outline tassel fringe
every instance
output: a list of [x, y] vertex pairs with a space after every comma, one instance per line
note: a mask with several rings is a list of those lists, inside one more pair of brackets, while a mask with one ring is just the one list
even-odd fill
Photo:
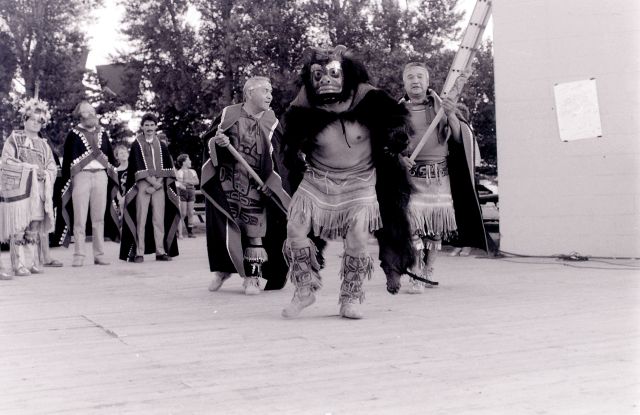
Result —
[[289, 214], [289, 218], [296, 223], [306, 223], [310, 220], [314, 234], [324, 239], [337, 239], [345, 236], [349, 228], [353, 223], [355, 218], [361, 218], [370, 233], [372, 233], [382, 227], [382, 222], [378, 204], [362, 205], [357, 205], [341, 210], [331, 210], [323, 209], [317, 205], [314, 201], [299, 192], [297, 192], [291, 202]]
[[266, 250], [262, 247], [255, 247], [251, 246], [244, 249], [244, 260], [253, 263], [263, 263], [268, 261], [268, 256]]
[[[421, 237], [440, 237], [440, 239], [448, 240], [456, 235], [457, 227], [454, 210], [450, 207], [438, 207], [417, 209], [414, 207], [410, 207], [409, 212], [409, 219], [411, 228], [415, 230]], [[426, 240], [426, 249], [440, 249], [441, 245], [440, 241]]]

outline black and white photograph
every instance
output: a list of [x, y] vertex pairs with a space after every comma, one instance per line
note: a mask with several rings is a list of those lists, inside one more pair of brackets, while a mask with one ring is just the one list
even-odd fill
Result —
[[53, 0], [0, 0], [0, 414], [441, 415], [640, 415], [640, 25], [640, 3], [635, 0]]

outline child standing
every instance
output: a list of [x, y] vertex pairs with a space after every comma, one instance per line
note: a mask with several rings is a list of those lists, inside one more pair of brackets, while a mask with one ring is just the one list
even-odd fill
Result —
[[122, 209], [124, 200], [125, 186], [127, 179], [127, 174], [129, 153], [129, 149], [123, 144], [120, 144], [115, 147], [114, 151], [114, 155], [118, 162], [119, 163], [116, 169], [118, 175], [119, 183], [119, 189], [117, 199], [119, 210], [119, 216], [122, 221]]
[[195, 187], [199, 182], [198, 176], [195, 170], [191, 168], [191, 160], [187, 154], [180, 154], [177, 159], [177, 165], [178, 169], [176, 173], [177, 185], [178, 191], [180, 198], [181, 221], [180, 232], [180, 236], [182, 236], [182, 224], [186, 225], [188, 238], [195, 238], [193, 231], [193, 219], [195, 196]]

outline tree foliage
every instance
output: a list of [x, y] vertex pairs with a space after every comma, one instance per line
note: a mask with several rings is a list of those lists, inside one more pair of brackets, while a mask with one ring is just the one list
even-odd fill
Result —
[[[201, 118], [212, 98], [208, 91], [203, 63], [202, 44], [197, 38], [194, 30], [184, 18], [190, 3], [182, 0], [142, 0], [125, 2], [126, 18], [123, 32], [134, 41], [135, 47], [129, 54], [119, 57], [123, 62], [129, 65], [142, 75], [142, 88], [138, 103], [137, 109], [157, 112], [160, 116], [163, 130], [169, 138], [169, 147], [175, 153], [186, 151], [196, 157], [200, 145], [198, 140]], [[131, 89], [138, 90], [137, 86], [131, 84]]]
[[[173, 153], [187, 152], [198, 167], [201, 156], [200, 134], [206, 129], [207, 122], [216, 117], [225, 106], [242, 100], [242, 86], [247, 78], [253, 75], [269, 76], [277, 87], [273, 104], [276, 111], [282, 111], [295, 93], [295, 88], [291, 82], [295, 75], [295, 65], [305, 42], [305, 22], [295, 0], [282, 0], [275, 2], [267, 0], [197, 0], [189, 2], [181, 0], [143, 0], [125, 2], [126, 12], [124, 31], [137, 45], [132, 53], [120, 57], [126, 62], [139, 67], [143, 76], [143, 88], [150, 92], [148, 100], [139, 100], [139, 108], [158, 112]], [[186, 18], [190, 7], [199, 12], [202, 20], [196, 29]]]
[[[122, 61], [139, 68], [143, 75], [142, 97], [151, 97], [139, 101], [138, 108], [158, 112], [174, 153], [187, 151], [198, 166], [200, 143], [198, 137], [206, 128], [208, 122], [220, 113], [223, 107], [242, 100], [241, 87], [248, 77], [258, 75], [271, 77], [274, 88], [273, 110], [281, 115], [295, 95], [299, 60], [305, 48], [311, 46], [343, 44], [357, 53], [367, 64], [373, 83], [398, 97], [403, 95], [401, 73], [404, 64], [415, 60], [427, 62], [433, 68], [432, 79], [437, 88], [444, 82], [453, 54], [444, 48], [461, 34], [456, 24], [463, 16], [455, 10], [457, 0], [418, 0], [406, 8], [395, 0], [123, 0], [126, 10], [123, 31], [136, 45], [133, 51], [120, 57]], [[200, 15], [197, 24], [190, 23], [186, 16], [195, 11]]]
[[[85, 89], [82, 83], [85, 70], [84, 66], [88, 52], [85, 34], [81, 24], [89, 19], [89, 10], [101, 4], [101, 0], [0, 0], [0, 16], [6, 24], [6, 30], [0, 37], [0, 50], [13, 58], [0, 61], [0, 75], [3, 79], [18, 82], [23, 97], [32, 97], [36, 95], [48, 102], [53, 111], [52, 121], [45, 130], [55, 148], [59, 147], [71, 123], [70, 113], [76, 103], [85, 96]], [[16, 105], [7, 96], [8, 92], [5, 85], [0, 91], [0, 98], [4, 106], [3, 110], [2, 136], [6, 136], [12, 129], [21, 126], [16, 115]]]
[[482, 167], [483, 172], [492, 175], [497, 174], [496, 132], [494, 78], [492, 42], [488, 41], [479, 50], [476, 55], [474, 67], [474, 73], [465, 87], [461, 100], [469, 109], [471, 114], [471, 121], [482, 157], [487, 165]]
[[[367, 65], [372, 83], [399, 98], [403, 95], [401, 74], [403, 65], [410, 61], [423, 61], [431, 67], [431, 80], [433, 88], [440, 91], [455, 52], [450, 49], [462, 32], [457, 24], [463, 15], [456, 11], [456, 0], [119, 0], [126, 10], [121, 28], [133, 47], [115, 58], [116, 63], [126, 65], [125, 93], [114, 98], [101, 93], [95, 74], [87, 74], [81, 64], [86, 56], [86, 40], [79, 24], [88, 20], [88, 12], [104, 0], [0, 0], [0, 107], [3, 134], [8, 134], [10, 120], [15, 120], [15, 104], [10, 98], [11, 80], [19, 79], [26, 96], [33, 96], [35, 90], [55, 108], [54, 121], [47, 131], [55, 142], [60, 142], [70, 123], [69, 114], [79, 98], [89, 98], [97, 107], [116, 141], [124, 140], [132, 134], [119, 118], [119, 107], [126, 102], [136, 102], [134, 109], [157, 112], [174, 156], [187, 151], [197, 168], [200, 163], [202, 143], [199, 138], [225, 106], [242, 100], [242, 86], [248, 77], [258, 75], [270, 77], [274, 87], [273, 110], [280, 116], [298, 91], [297, 75], [304, 49], [310, 46], [343, 44], [360, 56]], [[478, 53], [476, 70], [461, 99], [469, 107], [483, 156], [491, 163], [495, 163], [495, 133], [492, 53], [490, 43]]]
[[15, 116], [9, 93], [10, 93], [14, 75], [17, 69], [17, 60], [14, 51], [14, 41], [9, 28], [3, 18], [0, 22], [0, 144], [4, 141], [4, 137], [10, 132], [10, 127]]

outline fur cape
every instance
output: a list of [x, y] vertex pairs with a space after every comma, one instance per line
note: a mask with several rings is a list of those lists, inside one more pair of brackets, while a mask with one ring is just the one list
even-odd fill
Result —
[[[237, 104], [225, 108], [222, 115], [214, 122], [214, 126], [203, 138], [209, 138], [205, 151], [201, 177], [201, 189], [205, 199], [207, 247], [211, 272], [216, 271], [235, 273], [245, 276], [244, 259], [244, 248], [247, 242], [238, 225], [231, 214], [228, 203], [220, 182], [219, 159], [232, 160], [233, 156], [224, 148], [217, 147], [212, 138], [219, 128], [223, 133], [236, 123], [241, 114], [242, 104]], [[282, 248], [286, 235], [286, 215], [283, 208], [288, 207], [290, 196], [284, 191], [281, 178], [274, 169], [274, 161], [272, 157], [272, 139], [278, 142], [281, 131], [279, 123], [273, 112], [269, 109], [261, 118], [259, 122], [260, 135], [263, 141], [261, 146], [263, 150], [261, 162], [260, 177], [273, 193], [272, 197], [266, 199], [267, 233], [263, 240], [263, 246], [267, 253], [269, 260], [262, 266], [263, 276], [268, 280], [264, 290], [275, 290], [283, 288], [286, 283], [287, 266], [282, 253]]]
[[[346, 111], [339, 113], [327, 111], [314, 106], [310, 103], [304, 86], [283, 117], [284, 133], [282, 146], [283, 150], [284, 165], [288, 168], [287, 186], [294, 193], [303, 177], [306, 166], [304, 158], [314, 152], [317, 145], [315, 139], [327, 126], [337, 120], [357, 122], [369, 129], [372, 146], [373, 161], [377, 176], [376, 190], [383, 226], [376, 234], [380, 247], [379, 259], [388, 279], [391, 273], [402, 274], [414, 263], [415, 255], [411, 243], [411, 235], [407, 212], [407, 207], [412, 189], [406, 170], [400, 161], [399, 155], [408, 145], [408, 134], [411, 130], [408, 112], [404, 106], [398, 103], [385, 92], [365, 83], [360, 83], [355, 91], [350, 108]], [[325, 243], [320, 243], [318, 247], [322, 248]], [[318, 238], [313, 238], [317, 245]]]
[[[177, 231], [180, 221], [180, 201], [176, 191], [175, 178], [175, 172], [171, 156], [166, 145], [156, 138], [153, 143], [154, 147], [155, 165], [160, 167], [154, 170], [150, 169], [144, 156], [141, 144], [143, 139], [140, 135], [133, 143], [130, 151], [127, 174], [127, 180], [125, 186], [126, 192], [124, 196], [123, 211], [122, 239], [119, 258], [126, 261], [132, 261], [136, 255], [137, 239], [137, 215], [136, 200], [138, 193], [137, 181], [143, 180], [151, 174], [162, 179], [165, 197], [164, 237], [163, 242], [165, 251], [169, 256], [174, 257], [178, 255]], [[149, 211], [145, 225], [145, 254], [150, 254], [156, 252], [156, 248], [152, 222], [151, 205], [149, 205]]]
[[[73, 231], [74, 215], [72, 197], [72, 178], [79, 172], [92, 160], [99, 160], [105, 167], [108, 178], [107, 191], [107, 202], [105, 212], [104, 237], [116, 242], [120, 240], [120, 222], [117, 211], [116, 200], [118, 189], [118, 179], [115, 167], [115, 159], [108, 134], [99, 126], [98, 148], [92, 148], [84, 134], [82, 128], [75, 128], [70, 131], [65, 140], [61, 178], [62, 187], [61, 192], [61, 212], [64, 222], [64, 228], [60, 233], [61, 244], [68, 248]], [[90, 215], [87, 215], [87, 230], [86, 235], [91, 235], [91, 224]]]

